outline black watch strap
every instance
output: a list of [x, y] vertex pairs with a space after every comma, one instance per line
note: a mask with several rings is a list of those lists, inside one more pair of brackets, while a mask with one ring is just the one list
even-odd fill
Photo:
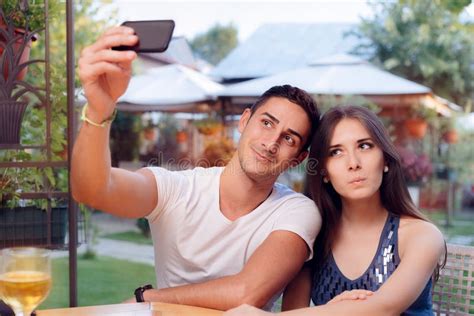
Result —
[[147, 285], [142, 286], [135, 289], [134, 294], [137, 302], [142, 303], [140, 302], [145, 302], [143, 294], [145, 291], [153, 288], [151, 284], [147, 284]]

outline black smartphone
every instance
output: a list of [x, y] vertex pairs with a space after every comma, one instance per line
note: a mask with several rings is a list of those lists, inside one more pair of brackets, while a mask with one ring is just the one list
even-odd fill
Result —
[[132, 27], [139, 39], [138, 43], [133, 46], [123, 46], [113, 47], [112, 49], [121, 51], [126, 50], [132, 50], [138, 53], [145, 52], [145, 53], [156, 52], [165, 52], [171, 40], [175, 24], [173, 20], [150, 20], [146, 21], [127, 21], [121, 24], [124, 26]]

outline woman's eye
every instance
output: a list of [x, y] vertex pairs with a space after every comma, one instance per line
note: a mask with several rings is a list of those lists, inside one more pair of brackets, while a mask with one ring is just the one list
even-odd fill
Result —
[[373, 144], [369, 143], [361, 143], [359, 147], [364, 150], [369, 149], [374, 147]]
[[340, 149], [333, 149], [335, 150], [331, 150], [329, 153], [329, 154], [331, 157], [334, 156], [338, 155], [342, 152], [341, 151]]

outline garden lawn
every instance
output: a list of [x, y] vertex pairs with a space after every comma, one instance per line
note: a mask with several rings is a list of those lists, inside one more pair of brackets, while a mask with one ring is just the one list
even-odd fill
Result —
[[455, 214], [451, 220], [451, 226], [446, 227], [446, 214], [442, 212], [425, 212], [428, 216], [438, 227], [443, 233], [448, 243], [458, 243], [459, 240], [466, 240], [470, 246], [474, 246], [474, 216], [471, 214]]
[[132, 242], [134, 243], [148, 245], [153, 245], [152, 239], [149, 237], [144, 236], [142, 233], [134, 231], [125, 231], [127, 232], [123, 232], [108, 234], [101, 236], [103, 238], [111, 239], [116, 240]]
[[[143, 284], [152, 283], [155, 287], [155, 275], [154, 268], [149, 265], [121, 260], [108, 257], [98, 257], [94, 259], [78, 259], [78, 305], [81, 306], [111, 304], [119, 303], [132, 297], [135, 289]], [[51, 292], [47, 299], [38, 309], [61, 308], [69, 306], [69, 281], [68, 258], [52, 259], [53, 283], [53, 287]]]

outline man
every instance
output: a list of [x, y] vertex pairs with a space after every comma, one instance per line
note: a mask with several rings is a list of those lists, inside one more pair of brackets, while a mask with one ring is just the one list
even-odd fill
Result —
[[137, 38], [129, 27], [116, 27], [107, 31], [93, 44], [83, 50], [79, 63], [79, 73], [88, 102], [83, 112], [83, 123], [73, 150], [72, 165], [72, 193], [77, 201], [119, 216], [139, 218], [146, 217], [149, 221], [154, 242], [157, 280], [158, 289], [147, 289], [143, 294], [144, 301], [157, 301], [192, 305], [225, 310], [245, 303], [269, 309], [286, 285], [300, 269], [303, 263], [311, 258], [313, 241], [321, 225], [320, 215], [312, 201], [275, 182], [281, 172], [300, 163], [306, 158], [308, 145], [319, 120], [319, 114], [311, 97], [302, 90], [289, 86], [278, 86], [267, 91], [252, 108], [244, 111], [239, 123], [240, 139], [237, 151], [225, 168], [198, 168], [186, 171], [172, 172], [162, 168], [146, 168], [133, 172], [111, 167], [109, 145], [110, 120], [117, 100], [126, 90], [131, 74], [131, 63], [136, 57], [135, 52], [110, 50], [114, 46], [136, 44]]

